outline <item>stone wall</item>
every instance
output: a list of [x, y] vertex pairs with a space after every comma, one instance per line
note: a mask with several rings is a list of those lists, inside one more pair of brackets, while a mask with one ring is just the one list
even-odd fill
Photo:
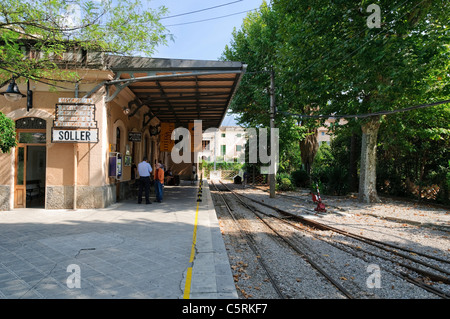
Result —
[[10, 197], [11, 191], [10, 186], [6, 185], [0, 185], [0, 211], [4, 211], [9, 210], [11, 209], [10, 204]]
[[[104, 208], [116, 202], [116, 186], [112, 184], [98, 187], [96, 186], [77, 186], [77, 209], [89, 209]], [[73, 209], [73, 199], [74, 191], [73, 186], [47, 186], [46, 209]]]

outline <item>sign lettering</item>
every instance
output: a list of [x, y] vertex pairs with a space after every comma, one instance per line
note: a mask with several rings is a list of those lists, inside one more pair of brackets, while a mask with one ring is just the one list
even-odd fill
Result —
[[72, 104], [56, 104], [56, 111], [54, 123], [54, 128], [97, 128], [97, 123], [95, 120], [95, 104], [73, 104], [78, 103], [92, 102], [92, 99], [63, 98], [58, 99], [61, 102], [70, 103]]
[[98, 130], [58, 130], [54, 129], [52, 133], [52, 142], [76, 143], [82, 142], [87, 143], [98, 143]]
[[92, 98], [59, 98], [58, 101], [60, 103], [75, 103], [88, 104], [92, 104], [94, 103]]
[[138, 132], [129, 132], [128, 135], [128, 141], [133, 142], [141, 142], [142, 137], [142, 133]]

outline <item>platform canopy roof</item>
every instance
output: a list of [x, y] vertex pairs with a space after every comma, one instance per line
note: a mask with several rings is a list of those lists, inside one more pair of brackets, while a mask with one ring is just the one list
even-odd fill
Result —
[[162, 122], [171, 122], [178, 126], [186, 126], [190, 122], [201, 119], [203, 128], [219, 127], [226, 114], [229, 105], [238, 87], [240, 81], [246, 69], [246, 65], [240, 62], [195, 60], [170, 59], [118, 56], [107, 56], [107, 67], [115, 73], [116, 78], [106, 83], [108, 90], [107, 101], [111, 101], [120, 91], [126, 87], [130, 89], [137, 98], [125, 107], [129, 117], [134, 116], [141, 109], [145, 109], [144, 118], [144, 125], [156, 116]]

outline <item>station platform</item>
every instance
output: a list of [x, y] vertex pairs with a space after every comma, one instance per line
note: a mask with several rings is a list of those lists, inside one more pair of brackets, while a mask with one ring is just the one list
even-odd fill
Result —
[[[237, 295], [227, 255], [208, 186], [206, 181], [193, 185], [188, 181], [182, 181], [181, 186], [165, 186], [163, 203], [137, 204], [137, 200], [124, 201], [103, 209], [75, 210], [18, 209], [0, 212], [0, 298], [11, 299], [236, 299]], [[200, 187], [201, 185], [201, 202], [197, 201]]]

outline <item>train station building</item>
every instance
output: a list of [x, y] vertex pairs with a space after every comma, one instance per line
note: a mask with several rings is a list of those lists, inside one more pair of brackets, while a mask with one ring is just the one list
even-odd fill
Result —
[[[73, 52], [64, 56], [61, 65], [68, 65], [75, 60], [79, 63], [72, 70], [78, 72], [79, 82], [58, 82], [55, 87], [41, 81], [17, 82], [24, 98], [14, 101], [0, 94], [0, 111], [15, 122], [18, 145], [8, 153], [0, 153], [0, 210], [10, 210], [16, 208], [38, 207], [48, 209], [104, 208], [113, 203], [133, 196], [132, 189], [137, 176], [133, 168], [146, 155], [153, 168], [156, 162], [161, 162], [181, 179], [190, 179], [195, 156], [192, 151], [191, 162], [175, 163], [171, 157], [171, 150], [175, 142], [170, 135], [175, 128], [182, 127], [192, 130], [195, 120], [201, 120], [202, 129], [219, 128], [246, 68], [242, 62], [163, 59]], [[7, 91], [5, 86], [0, 91]]]

